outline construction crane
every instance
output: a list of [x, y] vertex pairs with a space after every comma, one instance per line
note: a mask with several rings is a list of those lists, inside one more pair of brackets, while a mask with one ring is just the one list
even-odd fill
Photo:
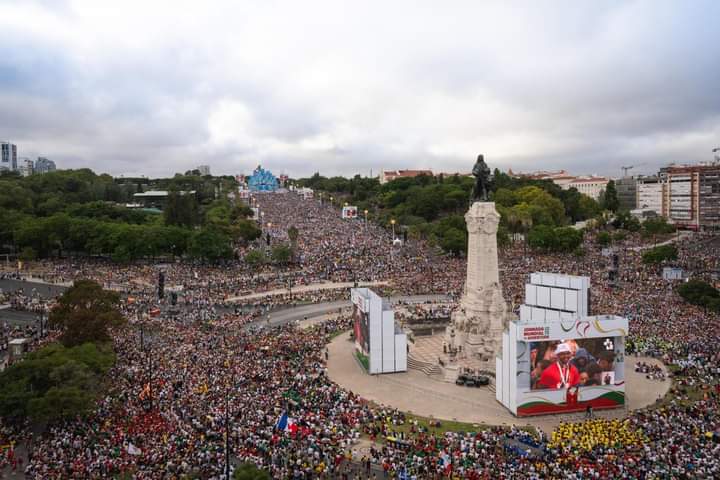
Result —
[[635, 168], [635, 165], [631, 165], [629, 166], [622, 166], [621, 168], [623, 171], [623, 177], [627, 177], [628, 176], [627, 174], [629, 170]]

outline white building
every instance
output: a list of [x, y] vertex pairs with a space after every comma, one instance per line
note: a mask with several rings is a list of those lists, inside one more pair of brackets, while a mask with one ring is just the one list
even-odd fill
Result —
[[513, 177], [537, 180], [550, 180], [564, 190], [568, 190], [575, 187], [579, 192], [598, 200], [601, 191], [605, 190], [609, 179], [592, 175], [588, 176], [578, 176], [572, 175], [565, 170], [555, 171], [538, 171], [530, 173], [514, 173], [511, 168], [507, 174]]
[[205, 176], [211, 175], [210, 170], [210, 166], [208, 165], [199, 165], [197, 168], [198, 172], [199, 170], [200, 175]]
[[609, 179], [604, 177], [589, 176], [585, 177], [579, 177], [561, 186], [563, 189], [568, 190], [571, 188], [576, 188], [580, 192], [596, 200], [600, 198], [600, 193], [606, 189]]
[[17, 146], [11, 143], [2, 141], [4, 142], [0, 142], [0, 170], [5, 170], [16, 171], [18, 167], [17, 162]]
[[34, 172], [34, 162], [30, 159], [25, 157], [20, 159], [20, 163], [18, 169], [22, 176], [31, 176]]
[[662, 215], [662, 205], [663, 185], [661, 181], [656, 175], [652, 177], [641, 177], [637, 179], [637, 209], [654, 211], [658, 215]]
[[51, 172], [56, 170], [56, 166], [55, 162], [45, 157], [38, 157], [35, 163], [34, 169], [34, 173], [38, 173], [39, 174]]

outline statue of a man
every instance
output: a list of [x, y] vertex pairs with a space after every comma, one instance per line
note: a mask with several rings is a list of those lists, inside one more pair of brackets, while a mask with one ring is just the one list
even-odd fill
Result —
[[488, 201], [488, 189], [490, 178], [490, 170], [484, 161], [484, 155], [478, 155], [476, 163], [473, 168], [472, 173], [476, 178], [476, 181], [471, 194], [471, 202], [480, 201], [484, 202]]

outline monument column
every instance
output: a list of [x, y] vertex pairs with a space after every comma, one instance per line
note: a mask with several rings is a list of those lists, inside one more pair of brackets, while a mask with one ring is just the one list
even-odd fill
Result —
[[472, 171], [477, 180], [472, 195], [472, 203], [465, 216], [468, 233], [467, 269], [464, 289], [459, 309], [453, 313], [451, 325], [446, 329], [446, 341], [451, 348], [452, 353], [462, 359], [475, 360], [484, 369], [491, 372], [495, 370], [495, 355], [501, 351], [502, 334], [509, 315], [500, 284], [499, 277], [497, 242], [497, 234], [500, 218], [494, 203], [488, 201], [488, 190], [490, 171], [484, 161], [484, 157], [480, 154]]
[[464, 293], [461, 302], [461, 310], [455, 322], [456, 329], [467, 353], [488, 362], [494, 361], [494, 355], [499, 348], [502, 333], [507, 317], [507, 308], [499, 281], [499, 274], [496, 236], [500, 219], [493, 202], [474, 202], [465, 216], [468, 230], [468, 251], [467, 272]]
[[500, 217], [495, 208], [494, 202], [474, 202], [466, 213], [465, 218], [469, 237], [468, 238], [467, 272], [465, 288], [467, 293], [477, 292], [499, 284], [499, 277], [497, 253], [497, 233]]

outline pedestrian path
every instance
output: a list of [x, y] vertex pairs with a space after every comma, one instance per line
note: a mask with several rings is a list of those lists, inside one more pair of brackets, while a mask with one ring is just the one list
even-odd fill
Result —
[[[229, 297], [226, 302], [241, 302], [254, 300], [276, 295], [293, 294], [347, 288], [351, 288], [356, 286], [356, 282], [328, 282], [328, 283], [304, 285], [295, 287], [278, 289], [255, 293], [242, 296]], [[357, 282], [357, 287], [369, 287], [384, 286], [388, 285], [388, 281], [372, 281], [370, 282]]]

